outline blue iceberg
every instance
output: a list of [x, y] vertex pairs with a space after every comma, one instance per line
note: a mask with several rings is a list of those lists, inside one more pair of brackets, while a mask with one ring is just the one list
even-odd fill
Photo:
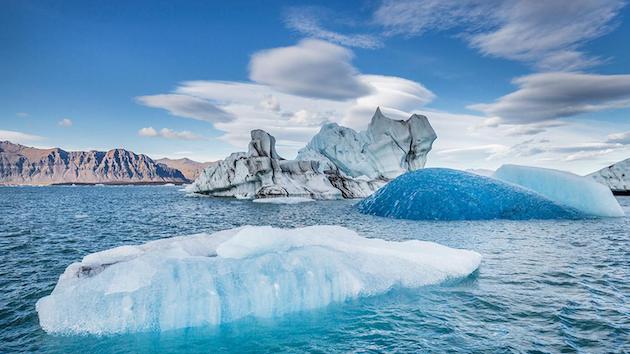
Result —
[[583, 213], [573, 208], [561, 205], [533, 191], [495, 179], [457, 170], [442, 168], [428, 168], [404, 174], [395, 179], [358, 204], [359, 211], [365, 214], [404, 219], [423, 220], [473, 220], [496, 219], [573, 219], [585, 217]]
[[579, 176], [569, 172], [551, 169], [516, 165], [504, 165], [494, 173], [494, 178], [532, 190], [559, 204], [576, 209], [586, 214], [601, 217], [621, 217], [625, 215], [623, 210], [609, 188], [588, 177]]

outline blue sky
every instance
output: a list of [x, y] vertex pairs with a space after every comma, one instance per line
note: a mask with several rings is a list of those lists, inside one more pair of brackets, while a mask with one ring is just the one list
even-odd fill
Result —
[[561, 168], [584, 174], [630, 156], [630, 6], [619, 0], [534, 2], [528, 1], [435, 1], [280, 2], [134, 1], [6, 1], [0, 2], [0, 138], [38, 147], [58, 146], [69, 150], [125, 148], [154, 157], [189, 157], [199, 160], [214, 160], [247, 148], [249, 129], [265, 128], [277, 137], [280, 152], [290, 158], [326, 121], [364, 130], [376, 105], [383, 106], [386, 114], [401, 119], [414, 112], [427, 115], [439, 136], [427, 164], [460, 168], [495, 168], [506, 162]]

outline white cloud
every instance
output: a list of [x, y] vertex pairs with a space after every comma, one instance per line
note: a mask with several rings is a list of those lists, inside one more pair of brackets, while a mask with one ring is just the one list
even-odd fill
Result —
[[189, 131], [177, 131], [167, 128], [162, 128], [159, 133], [159, 135], [163, 137], [168, 139], [191, 140], [201, 140], [202, 138], [201, 136], [193, 133]]
[[543, 70], [559, 70], [566, 71], [575, 70], [596, 64], [599, 60], [586, 55], [578, 49], [588, 41], [606, 34], [614, 27], [612, 22], [625, 4], [620, 0], [564, 0], [542, 1], [514, 0], [469, 0], [453, 1], [431, 0], [387, 0], [382, 3], [375, 13], [375, 20], [387, 28], [390, 34], [420, 35], [426, 31], [458, 30], [471, 47], [478, 49], [482, 54], [530, 63]]
[[[510, 125], [509, 129], [506, 132], [507, 135], [514, 136], [520, 136], [537, 135], [546, 132], [550, 128], [559, 127], [567, 124], [568, 123], [557, 120], [552, 120], [548, 121], [526, 124], [518, 124]], [[501, 120], [499, 119], [495, 128]]]
[[[316, 59], [304, 61], [296, 57], [291, 67], [299, 74], [293, 76], [289, 73], [282, 79], [304, 85], [300, 80], [300, 73], [311, 69], [315, 60], [320, 65], [324, 63], [345, 68], [344, 74], [361, 89], [353, 92], [354, 95], [364, 92], [355, 99], [339, 99], [339, 92], [347, 92], [347, 82], [341, 82], [341, 89], [335, 90], [339, 83], [327, 79], [319, 86], [312, 82], [308, 83], [313, 96], [308, 96], [304, 89], [296, 93], [287, 92], [291, 84], [282, 83], [270, 84], [218, 81], [198, 81], [182, 82], [173, 93], [139, 97], [138, 102], [167, 109], [173, 114], [188, 117], [190, 111], [195, 111], [196, 116], [203, 113], [196, 107], [202, 107], [208, 104], [234, 118], [228, 121], [214, 122], [214, 127], [226, 133], [220, 138], [237, 146], [245, 146], [249, 140], [249, 130], [263, 128], [278, 138], [279, 149], [286, 148], [290, 153], [294, 152], [319, 130], [319, 126], [325, 122], [338, 122], [359, 129], [365, 128], [376, 108], [379, 104], [385, 113], [405, 117], [407, 111], [419, 108], [431, 101], [436, 96], [419, 83], [397, 77], [359, 74], [347, 61], [352, 57], [352, 52], [339, 46], [321, 41], [301, 41], [296, 46], [272, 49], [262, 53], [269, 54], [263, 61], [272, 61], [271, 57], [279, 56], [283, 61], [296, 53], [308, 52]], [[165, 98], [177, 97], [177, 110], [173, 110], [173, 105], [165, 104]], [[335, 93], [331, 98], [322, 98], [322, 92], [312, 92], [325, 89], [327, 95]], [[261, 58], [254, 55], [253, 62]], [[310, 53], [317, 49], [323, 49], [315, 53]], [[305, 66], [299, 67], [302, 62]]]
[[470, 109], [481, 111], [502, 123], [527, 123], [538, 122], [608, 109], [630, 107], [630, 75], [604, 75], [577, 73], [554, 72], [534, 74], [517, 78], [513, 82], [520, 87], [515, 91], [500, 98], [493, 103], [487, 104], [477, 104], [469, 106]]
[[40, 136], [24, 133], [16, 131], [4, 130], [0, 130], [0, 141], [9, 141], [15, 143], [26, 144], [43, 140], [46, 138]]
[[250, 79], [258, 83], [267, 85], [282, 92], [306, 97], [336, 100], [345, 100], [359, 97], [369, 93], [370, 87], [362, 83], [357, 76], [358, 72], [351, 64], [352, 52], [345, 48], [325, 41], [310, 39], [306, 39], [293, 46], [276, 48], [260, 51], [253, 55], [250, 62]]
[[71, 127], [73, 125], [73, 121], [71, 119], [67, 118], [64, 118], [58, 122], [58, 125], [64, 127]]
[[286, 25], [291, 29], [296, 31], [308, 37], [317, 38], [342, 45], [347, 46], [371, 49], [379, 48], [383, 46], [382, 41], [374, 35], [366, 34], [343, 34], [325, 29], [321, 26], [319, 17], [316, 13], [322, 12], [312, 7], [304, 8], [293, 8], [288, 11], [285, 18]]
[[141, 128], [138, 132], [138, 136], [149, 137], [161, 137], [169, 139], [178, 140], [200, 140], [204, 138], [199, 135], [195, 134], [189, 131], [177, 131], [167, 128], [163, 128], [158, 131], [151, 127]]
[[271, 111], [278, 112], [282, 109], [281, 108], [275, 96], [270, 94], [263, 98], [260, 103], [261, 107], [265, 109]]
[[230, 114], [217, 107], [214, 103], [208, 101], [185, 95], [173, 94], [160, 94], [135, 97], [138, 102], [146, 106], [156, 108], [161, 108], [167, 110], [171, 115], [215, 123], [220, 122], [227, 122], [234, 119]]
[[154, 137], [158, 136], [158, 132], [152, 127], [144, 127], [139, 130], [138, 133], [139, 136], [148, 137]]
[[30, 113], [24, 112], [18, 112], [17, 111], [16, 116], [21, 117], [23, 118], [31, 116], [28, 114]]
[[614, 143], [619, 144], [630, 145], [630, 131], [626, 131], [628, 132], [617, 133], [611, 134], [607, 136], [606, 142], [609, 143]]
[[356, 129], [361, 129], [365, 127], [366, 121], [366, 117], [371, 117], [377, 107], [381, 107], [384, 113], [399, 119], [405, 119], [409, 117], [408, 112], [418, 109], [431, 102], [436, 95], [419, 83], [399, 77], [376, 75], [361, 75], [360, 80], [366, 85], [372, 87], [370, 94], [360, 97], [348, 108], [343, 117], [342, 124]]

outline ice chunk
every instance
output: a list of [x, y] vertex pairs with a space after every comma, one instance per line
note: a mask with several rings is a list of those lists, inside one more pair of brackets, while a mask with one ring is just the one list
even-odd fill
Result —
[[320, 171], [319, 161], [285, 160], [278, 155], [275, 149], [275, 138], [262, 130], [253, 130], [251, 136], [248, 153], [241, 152], [233, 153], [224, 160], [210, 164], [185, 191], [206, 194], [213, 196], [233, 197], [241, 199], [247, 199], [277, 197], [305, 197], [317, 199], [335, 199], [365, 197], [381, 186], [384, 182], [379, 180], [373, 181], [354, 180], [338, 174], [336, 170], [325, 173]]
[[308, 202], [312, 202], [315, 200], [310, 198], [296, 197], [275, 197], [271, 198], [268, 198], [256, 199], [252, 201], [256, 203], [275, 204], [296, 204]]
[[628, 195], [630, 192], [630, 158], [629, 158], [587, 175], [596, 181], [607, 186], [615, 193]]
[[495, 172], [494, 177], [504, 181], [518, 185], [534, 191], [559, 204], [573, 208], [589, 215], [604, 217], [617, 217], [624, 216], [623, 210], [609, 188], [598, 183], [589, 178], [576, 175], [568, 172], [550, 169], [515, 165], [504, 165]]
[[576, 218], [584, 216], [576, 210], [562, 206], [532, 191], [491, 178], [462, 171], [442, 168], [427, 168], [402, 175], [389, 183], [375, 193], [358, 204], [359, 211], [366, 214], [406, 219], [423, 220], [466, 220], [489, 219], [535, 219]]
[[69, 266], [59, 280], [52, 294], [37, 301], [37, 310], [42, 328], [49, 333], [115, 333], [135, 331], [156, 331], [224, 323], [248, 316], [266, 317], [321, 307], [333, 302], [382, 293], [394, 287], [417, 287], [441, 282], [448, 279], [468, 276], [479, 267], [481, 256], [476, 252], [450, 248], [434, 243], [414, 240], [399, 242], [365, 238], [346, 228], [335, 226], [316, 226], [294, 229], [249, 226], [210, 234], [202, 234], [159, 240], [136, 246], [124, 246], [86, 256], [83, 261]]
[[394, 178], [405, 172], [423, 168], [432, 145], [437, 136], [430, 124], [427, 117], [415, 114], [405, 121], [387, 118], [378, 107], [366, 131], [358, 132], [352, 129], [333, 123], [325, 124], [317, 135], [315, 135], [305, 148], [299, 151], [297, 160], [317, 160], [322, 171], [329, 169], [338, 169], [343, 175], [355, 178], [364, 176], [370, 179], [389, 179]]

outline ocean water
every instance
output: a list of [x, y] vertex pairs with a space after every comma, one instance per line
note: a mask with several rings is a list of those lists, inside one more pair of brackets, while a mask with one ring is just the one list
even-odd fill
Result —
[[[227, 352], [348, 352], [527, 352], [630, 352], [630, 218], [575, 220], [507, 221], [455, 221], [447, 222], [398, 220], [359, 214], [353, 207], [355, 201], [333, 201], [288, 205], [260, 204], [238, 200], [187, 197], [175, 187], [144, 186], [82, 187], [0, 187], [0, 352], [118, 353], [162, 351]], [[415, 289], [395, 289], [384, 295], [358, 299], [277, 318], [249, 318], [217, 327], [195, 328], [158, 333], [136, 333], [108, 336], [71, 336], [49, 335], [40, 329], [35, 304], [38, 299], [49, 294], [66, 266], [89, 253], [126, 244], [136, 244], [165, 237], [215, 231], [244, 225], [305, 226], [314, 224], [333, 224], [355, 229], [364, 236], [395, 240], [416, 239], [434, 241], [448, 246], [475, 250], [484, 256], [480, 269], [470, 277], [445, 284]], [[630, 215], [630, 197], [618, 197], [626, 213]]]

